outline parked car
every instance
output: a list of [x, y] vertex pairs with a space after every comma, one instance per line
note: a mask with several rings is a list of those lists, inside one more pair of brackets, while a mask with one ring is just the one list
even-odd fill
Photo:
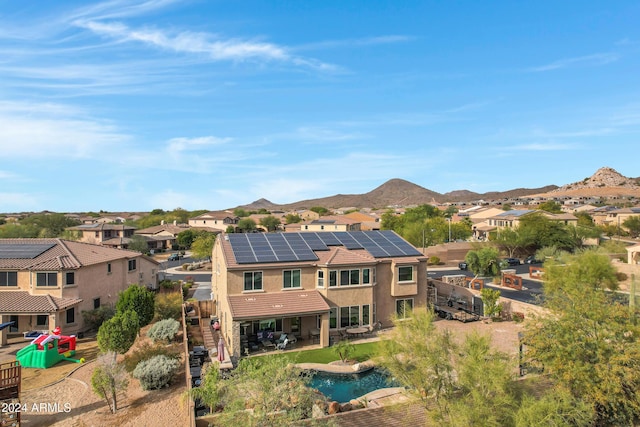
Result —
[[459, 269], [462, 270], [467, 270], [468, 268], [468, 264], [465, 262], [460, 262], [458, 265]]
[[537, 259], [536, 259], [535, 255], [529, 255], [524, 261], [525, 264], [535, 264], [542, 263], [542, 261]]
[[520, 259], [516, 258], [506, 258], [502, 260], [508, 265], [511, 266], [520, 265]]
[[181, 259], [181, 255], [178, 253], [173, 253], [168, 257], [168, 261], [177, 261]]

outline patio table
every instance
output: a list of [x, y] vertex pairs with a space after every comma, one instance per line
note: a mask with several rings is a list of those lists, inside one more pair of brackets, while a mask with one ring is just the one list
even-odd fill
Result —
[[368, 332], [368, 328], [362, 327], [355, 327], [357, 328], [352, 328], [346, 329], [346, 333], [349, 335], [359, 336], [367, 332]]

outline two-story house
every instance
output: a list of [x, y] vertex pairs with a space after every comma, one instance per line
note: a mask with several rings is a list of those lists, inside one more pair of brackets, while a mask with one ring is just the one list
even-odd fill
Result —
[[0, 323], [14, 322], [10, 329], [0, 332], [0, 344], [6, 344], [7, 333], [20, 333], [32, 330], [52, 330], [58, 325], [67, 333], [72, 334], [85, 330], [82, 311], [89, 311], [104, 305], [115, 305], [119, 293], [134, 283], [153, 287], [157, 285], [158, 263], [138, 252], [111, 248], [92, 244], [50, 238], [46, 239], [0, 239]]
[[122, 224], [100, 223], [90, 223], [67, 228], [67, 230], [74, 231], [80, 233], [80, 237], [79, 241], [92, 244], [97, 244], [117, 248], [126, 249], [130, 243], [136, 229], [135, 227], [129, 226]]
[[330, 344], [330, 335], [337, 335], [339, 331], [359, 325], [373, 325], [377, 322], [390, 327], [393, 316], [403, 317], [414, 307], [425, 306], [427, 301], [426, 258], [414, 247], [391, 230], [378, 231], [222, 234], [215, 242], [212, 257], [212, 291], [222, 331], [230, 352], [236, 356], [245, 354], [247, 337], [266, 330], [290, 333], [305, 339], [316, 340], [323, 348]]
[[314, 231], [318, 232], [331, 231], [361, 231], [361, 222], [351, 218], [343, 216], [326, 216], [310, 221], [311, 222], [301, 224], [301, 231]]
[[189, 226], [194, 227], [204, 227], [220, 231], [226, 231], [229, 226], [235, 228], [241, 218], [227, 212], [220, 211], [218, 212], [208, 212], [189, 219]]

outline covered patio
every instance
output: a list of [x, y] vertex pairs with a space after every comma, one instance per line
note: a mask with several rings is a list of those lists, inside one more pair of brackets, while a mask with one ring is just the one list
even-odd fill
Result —
[[237, 357], [246, 356], [252, 353], [276, 349], [276, 343], [282, 334], [288, 334], [290, 344], [294, 340], [297, 347], [312, 345], [323, 347], [329, 346], [329, 306], [323, 297], [318, 291], [290, 291], [286, 292], [228, 296], [232, 325], [232, 332], [229, 338], [230, 353]]

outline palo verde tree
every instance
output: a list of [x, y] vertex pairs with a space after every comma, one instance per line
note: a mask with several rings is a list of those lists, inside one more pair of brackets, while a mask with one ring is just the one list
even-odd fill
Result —
[[566, 255], [560, 261], [550, 260], [545, 261], [544, 304], [550, 314], [530, 319], [525, 338], [529, 363], [539, 363], [557, 386], [566, 386], [574, 398], [580, 399], [588, 404], [594, 417], [594, 425], [613, 426], [637, 424], [640, 419], [640, 329], [637, 320], [637, 311], [617, 302], [612, 292], [617, 286], [616, 273], [607, 256], [594, 251], [583, 251], [573, 255]]
[[633, 238], [637, 238], [640, 234], [640, 216], [630, 216], [622, 222], [622, 226], [628, 231], [629, 235]]
[[195, 258], [202, 259], [209, 259], [212, 255], [212, 251], [215, 241], [215, 233], [207, 233], [205, 234], [200, 234], [193, 242], [191, 246], [192, 253]]
[[140, 328], [150, 323], [153, 319], [155, 311], [155, 296], [153, 292], [140, 285], [132, 284], [124, 291], [120, 293], [116, 305], [116, 313], [123, 313], [129, 310], [133, 311], [137, 314]]
[[460, 425], [511, 426], [517, 406], [518, 386], [513, 374], [514, 363], [506, 355], [492, 350], [489, 338], [478, 335], [468, 335], [460, 345], [455, 341], [448, 329], [436, 330], [433, 312], [418, 308], [409, 318], [395, 322], [395, 328], [381, 340], [381, 364], [425, 406], [435, 424], [453, 426]]

